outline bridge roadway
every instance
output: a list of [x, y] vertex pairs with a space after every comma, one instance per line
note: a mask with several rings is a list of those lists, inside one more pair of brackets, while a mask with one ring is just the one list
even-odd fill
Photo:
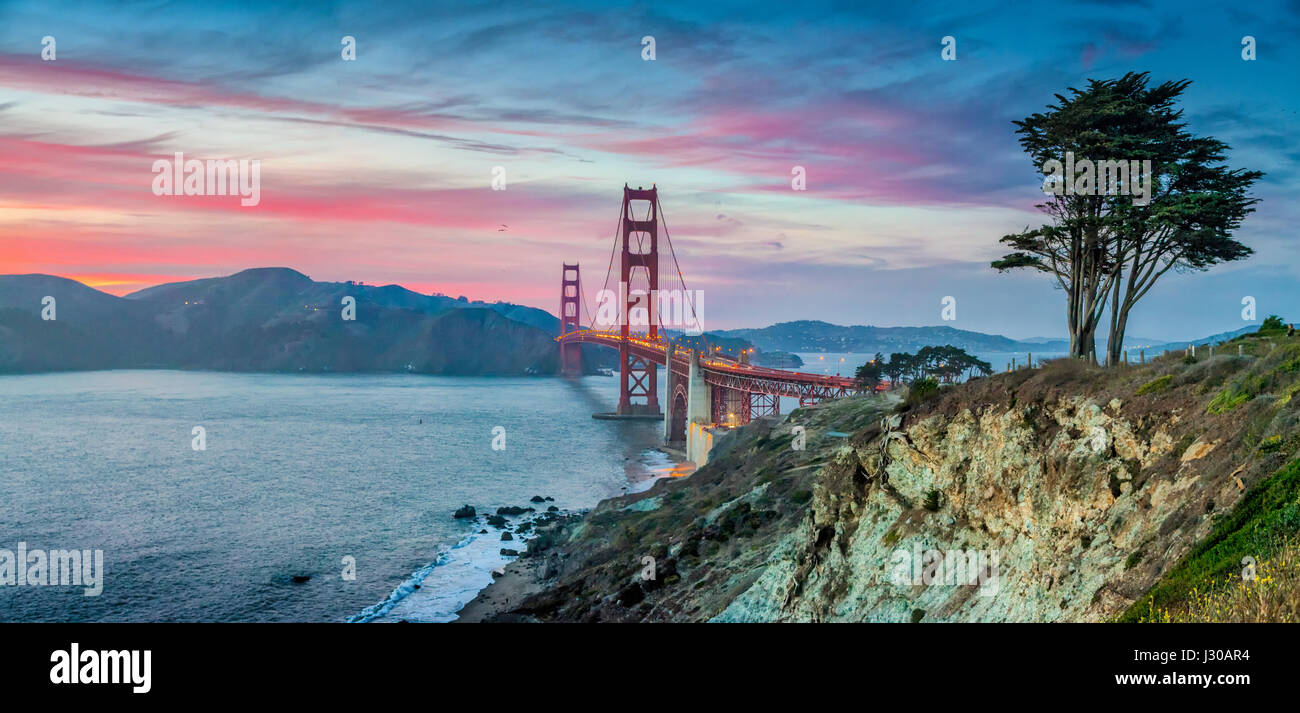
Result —
[[[739, 392], [796, 398], [804, 405], [827, 399], [841, 397], [859, 391], [854, 378], [804, 373], [757, 366], [712, 355], [700, 355], [700, 366], [704, 379], [709, 385]], [[673, 345], [663, 336], [653, 341], [645, 333], [634, 333], [628, 337], [629, 353], [668, 367], [678, 377], [688, 377], [692, 350]], [[623, 340], [621, 332], [581, 329], [556, 338], [559, 343], [586, 342], [619, 349]], [[671, 345], [673, 358], [666, 356]]]

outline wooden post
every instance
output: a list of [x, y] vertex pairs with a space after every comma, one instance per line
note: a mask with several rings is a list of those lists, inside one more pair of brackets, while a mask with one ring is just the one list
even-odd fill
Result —
[[1244, 354], [1244, 344], [1239, 343], [1238, 346], [1238, 356], [1243, 356]]
[[1140, 353], [1140, 363], [1144, 364], [1145, 362], [1145, 350], [1141, 348]]

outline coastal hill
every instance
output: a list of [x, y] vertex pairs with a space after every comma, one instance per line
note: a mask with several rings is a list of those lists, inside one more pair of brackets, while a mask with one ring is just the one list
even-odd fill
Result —
[[[469, 610], [479, 619], [514, 621], [1150, 621], [1283, 620], [1300, 616], [1300, 573], [1295, 566], [1300, 513], [1300, 340], [1283, 330], [1240, 337], [1213, 356], [1164, 355], [1143, 364], [1106, 369], [1067, 360], [943, 387], [927, 397], [901, 399], [897, 393], [841, 399], [750, 424], [719, 438], [708, 463], [689, 477], [662, 479], [648, 491], [605, 501], [579, 521], [547, 528]], [[953, 557], [997, 557], [995, 569], [968, 566], [967, 574], [988, 573], [982, 586], [957, 579], [917, 580], [934, 551], [952, 572]], [[806, 428], [806, 449], [792, 448], [794, 427]], [[655, 559], [653, 575], [646, 577], [646, 555]]]
[[998, 335], [992, 335], [944, 326], [904, 327], [844, 326], [814, 320], [800, 320], [775, 324], [767, 327], [717, 331], [720, 336], [744, 339], [766, 351], [803, 352], [846, 352], [870, 354], [880, 352], [887, 355], [893, 352], [913, 352], [925, 346], [951, 345], [973, 352], [1008, 352], [1031, 351], [1037, 346], [1040, 351], [1051, 351], [1040, 345], [1030, 345]]
[[[555, 372], [557, 319], [544, 311], [514, 304], [471, 302], [439, 295], [424, 295], [399, 287], [316, 281], [288, 268], [257, 268], [229, 276], [160, 285], [118, 298], [72, 280], [45, 275], [0, 275], [0, 371], [17, 372], [77, 369], [132, 368], [174, 368], [262, 371], [409, 371], [432, 374], [493, 375]], [[41, 318], [42, 298], [55, 297], [55, 320]], [[344, 296], [356, 299], [355, 321], [342, 319]]]
[[[1003, 336], [943, 326], [887, 327], [865, 326], [843, 326], [815, 320], [801, 320], [775, 324], [767, 327], [726, 330], [718, 330], [719, 337], [745, 340], [760, 350], [809, 353], [823, 352], [873, 354], [878, 352], [887, 356], [894, 352], [914, 352], [925, 346], [952, 345], [973, 353], [1012, 352], [1043, 354], [1068, 352], [1068, 339], [1040, 338], [1016, 340]], [[1125, 338], [1126, 347], [1133, 349], [1145, 348], [1150, 355], [1168, 349], [1181, 349], [1190, 344], [1202, 345], [1226, 340], [1255, 330], [1258, 325], [1250, 325], [1236, 330], [1185, 341], [1169, 341], [1138, 337]], [[1097, 348], [1104, 354], [1104, 338]]]

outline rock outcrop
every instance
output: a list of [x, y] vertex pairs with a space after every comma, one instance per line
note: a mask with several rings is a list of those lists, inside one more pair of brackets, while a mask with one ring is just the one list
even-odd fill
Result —
[[[664, 480], [647, 492], [607, 501], [576, 523], [533, 544], [526, 556], [547, 558], [545, 588], [500, 618], [552, 620], [872, 621], [1094, 621], [1112, 619], [1131, 607], [1211, 533], [1221, 518], [1293, 458], [1300, 441], [1300, 416], [1289, 396], [1300, 390], [1299, 343], [1252, 348], [1259, 356], [1220, 356], [1186, 364], [1171, 356], [1145, 366], [1108, 370], [1067, 363], [1006, 374], [944, 389], [931, 401], [896, 413], [897, 397], [859, 397], [799, 410], [780, 422], [758, 421], [719, 440], [709, 464], [688, 478]], [[807, 448], [798, 451], [792, 429], [805, 428]]]

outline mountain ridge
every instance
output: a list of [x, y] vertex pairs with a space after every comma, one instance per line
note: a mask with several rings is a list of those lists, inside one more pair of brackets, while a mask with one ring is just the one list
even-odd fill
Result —
[[[819, 320], [795, 320], [762, 327], [711, 331], [721, 337], [746, 340], [761, 350], [809, 353], [826, 352], [874, 353], [913, 352], [922, 347], [951, 345], [975, 352], [1067, 352], [1069, 344], [1068, 339], [1041, 337], [1018, 340], [1004, 336], [946, 326], [915, 326], [881, 327], [869, 325], [838, 325]], [[1153, 352], [1223, 341], [1258, 328], [1258, 324], [1251, 324], [1236, 330], [1227, 331], [1196, 339], [1165, 341], [1137, 337], [1126, 339], [1130, 349], [1145, 348]]]
[[[317, 282], [291, 268], [252, 268], [226, 276], [156, 285], [119, 298], [74, 280], [50, 275], [0, 275], [0, 371], [11, 372], [120, 368], [185, 368], [252, 371], [407, 371], [438, 374], [493, 375], [555, 372], [557, 319], [540, 309], [506, 303], [472, 302], [440, 295], [423, 295], [396, 285], [374, 286], [351, 282]], [[355, 320], [343, 319], [344, 297], [355, 299]], [[42, 318], [43, 299], [55, 297], [53, 319]]]

